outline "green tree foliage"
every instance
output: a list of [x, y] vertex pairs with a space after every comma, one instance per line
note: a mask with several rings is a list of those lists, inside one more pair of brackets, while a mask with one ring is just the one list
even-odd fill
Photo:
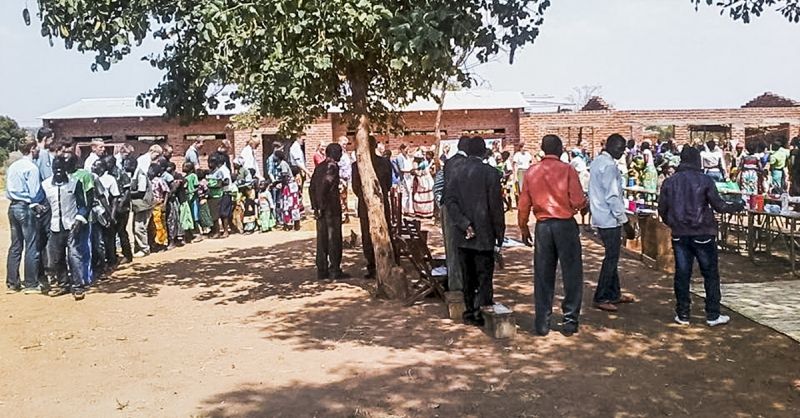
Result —
[[[205, 116], [208, 108], [233, 107], [237, 101], [249, 106], [251, 115], [277, 117], [284, 132], [300, 133], [310, 122], [326, 114], [330, 105], [341, 108], [350, 124], [357, 127], [356, 144], [360, 161], [370, 160], [367, 137], [371, 129], [388, 121], [392, 111], [421, 97], [431, 97], [433, 89], [452, 78], [467, 86], [471, 77], [457, 62], [462, 50], [474, 51], [475, 58], [483, 63], [502, 51], [512, 60], [518, 48], [535, 40], [550, 0], [411, 0], [389, 1], [367, 0], [146, 0], [38, 0], [42, 35], [50, 39], [63, 38], [66, 48], [96, 52], [93, 70], [107, 69], [131, 53], [150, 33], [164, 44], [161, 53], [142, 58], [166, 74], [162, 82], [152, 90], [139, 96], [140, 105], [154, 103], [186, 122]], [[378, 293], [397, 298], [405, 294], [403, 278], [388, 279], [394, 269], [394, 257], [373, 168], [368, 163], [359, 166], [369, 210], [371, 234], [377, 250]]]
[[694, 3], [696, 8], [703, 3], [721, 8], [721, 14], [726, 12], [735, 20], [741, 20], [746, 23], [750, 22], [752, 18], [760, 17], [767, 9], [772, 9], [778, 12], [790, 21], [796, 23], [800, 22], [800, 0], [689, 0]]
[[13, 119], [7, 116], [0, 116], [0, 166], [3, 165], [11, 152], [16, 150], [19, 145], [26, 137], [26, 131], [19, 127], [18, 123]]
[[358, 0], [286, 0], [280, 1], [248, 0], [141, 0], [134, 2], [119, 0], [40, 0], [41, 34], [49, 38], [63, 38], [67, 48], [97, 52], [93, 69], [106, 69], [126, 56], [150, 33], [165, 43], [162, 53], [143, 58], [166, 73], [164, 81], [151, 91], [140, 96], [142, 105], [150, 101], [164, 107], [170, 115], [189, 121], [205, 115], [207, 107], [232, 106], [235, 99], [244, 102], [261, 114], [279, 117], [287, 131], [299, 131], [309, 122], [325, 114], [329, 105], [337, 105], [350, 115], [352, 108], [352, 72], [362, 68], [366, 70], [368, 112], [379, 122], [387, 112], [387, 103], [401, 106], [421, 96], [431, 96], [431, 87], [440, 85], [443, 78], [454, 76], [467, 85], [470, 77], [453, 63], [459, 50], [474, 49], [478, 60], [485, 61], [502, 49], [508, 51], [512, 60], [516, 49], [536, 38], [548, 0], [394, 1]]

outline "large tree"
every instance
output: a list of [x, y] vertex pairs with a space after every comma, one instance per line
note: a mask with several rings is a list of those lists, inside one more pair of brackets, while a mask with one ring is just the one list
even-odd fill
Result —
[[[205, 116], [209, 107], [232, 106], [236, 100], [250, 106], [251, 113], [278, 118], [284, 132], [301, 132], [310, 122], [326, 114], [330, 105], [342, 108], [347, 122], [357, 129], [356, 142], [358, 159], [369, 161], [368, 133], [387, 121], [391, 112], [421, 97], [431, 97], [432, 90], [453, 76], [467, 86], [471, 78], [457, 63], [459, 50], [472, 49], [477, 59], [484, 62], [502, 50], [507, 52], [511, 62], [518, 48], [534, 40], [550, 0], [412, 0], [388, 1], [366, 0], [137, 0], [38, 0], [42, 36], [63, 39], [67, 48], [96, 52], [93, 70], [106, 69], [126, 56], [150, 34], [164, 44], [161, 53], [143, 58], [166, 73], [161, 84], [138, 97], [142, 105], [153, 103], [166, 109], [167, 115], [186, 122]], [[369, 208], [370, 232], [376, 247], [379, 296], [402, 298], [407, 292], [406, 280], [396, 272], [388, 227], [384, 219], [379, 186], [370, 164], [358, 165]]]

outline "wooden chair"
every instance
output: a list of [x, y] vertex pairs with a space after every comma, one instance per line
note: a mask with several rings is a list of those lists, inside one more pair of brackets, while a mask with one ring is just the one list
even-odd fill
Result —
[[402, 249], [403, 253], [410, 261], [419, 275], [419, 279], [412, 283], [415, 289], [411, 296], [406, 300], [406, 304], [409, 306], [431, 294], [433, 294], [444, 301], [445, 288], [447, 281], [447, 274], [440, 271], [445, 267], [443, 262], [432, 257], [427, 245], [427, 231], [421, 231], [420, 235], [413, 237], [404, 237], [399, 239], [399, 245]]

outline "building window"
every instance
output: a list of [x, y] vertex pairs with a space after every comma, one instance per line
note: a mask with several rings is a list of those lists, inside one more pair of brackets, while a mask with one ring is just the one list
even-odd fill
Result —
[[133, 141], [154, 142], [166, 142], [169, 136], [165, 135], [129, 135], [125, 137], [127, 141]]
[[72, 140], [77, 143], [90, 142], [95, 139], [101, 139], [105, 142], [109, 142], [113, 139], [111, 135], [98, 135], [94, 136], [88, 136], [72, 137]]
[[224, 140], [228, 137], [223, 133], [221, 134], [188, 134], [184, 136], [185, 140], [190, 141], [195, 141], [218, 140]]

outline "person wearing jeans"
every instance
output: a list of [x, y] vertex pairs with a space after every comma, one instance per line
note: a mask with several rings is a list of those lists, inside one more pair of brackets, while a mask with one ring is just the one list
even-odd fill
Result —
[[688, 320], [690, 313], [690, 286], [693, 264], [696, 258], [701, 273], [704, 278], [705, 298], [705, 311], [708, 319], [712, 320], [720, 317], [720, 304], [721, 298], [716, 237], [711, 235], [703, 235], [699, 236], [691, 236], [673, 237], [672, 242], [675, 258], [675, 267], [674, 290], [676, 297], [676, 315], [683, 320]]
[[[8, 211], [10, 236], [10, 243], [7, 259], [7, 272], [6, 283], [9, 294], [21, 291], [23, 283], [27, 294], [32, 294], [47, 291], [47, 282], [39, 284], [40, 254], [40, 216], [47, 212], [44, 193], [42, 192], [39, 171], [34, 162], [38, 154], [36, 141], [28, 141], [19, 146], [23, 157], [11, 164], [6, 172], [6, 196], [10, 202]], [[24, 283], [20, 282], [20, 265], [23, 259], [24, 250]]]
[[592, 216], [592, 226], [596, 228], [604, 247], [604, 256], [593, 301], [596, 308], [613, 313], [618, 310], [617, 304], [634, 302], [634, 297], [621, 294], [618, 266], [620, 256], [622, 225], [628, 221], [623, 200], [622, 187], [622, 178], [616, 162], [624, 153], [626, 143], [625, 138], [618, 134], [613, 134], [607, 140], [603, 152], [592, 162], [590, 170], [591, 174], [589, 184], [589, 199]]
[[557, 135], [546, 135], [542, 140], [542, 146], [545, 156], [540, 163], [530, 168], [526, 173], [519, 203], [518, 223], [524, 243], [529, 246], [533, 245], [528, 223], [531, 209], [536, 217], [534, 263], [535, 333], [541, 336], [549, 334], [554, 292], [556, 267], [559, 261], [562, 267], [562, 277], [564, 282], [565, 296], [562, 306], [563, 320], [561, 332], [565, 335], [571, 335], [578, 332], [583, 284], [582, 253], [578, 226], [574, 216], [586, 206], [586, 200], [577, 172], [568, 164], [559, 160], [563, 150], [563, 144]]
[[50, 276], [59, 286], [59, 291], [51, 295], [55, 296], [72, 292], [76, 300], [83, 299], [85, 282], [81, 244], [86, 241], [86, 234], [89, 212], [83, 191], [83, 184], [75, 178], [69, 176], [68, 169], [74, 156], [57, 156], [53, 163], [54, 175], [43, 182], [42, 186], [51, 208], [52, 215], [48, 222], [50, 237], [47, 245], [48, 259], [47, 271]]
[[696, 148], [685, 146], [681, 153], [681, 163], [675, 174], [664, 181], [660, 194], [658, 211], [662, 219], [672, 230], [672, 239], [675, 262], [674, 288], [676, 297], [675, 322], [684, 325], [689, 325], [691, 299], [689, 291], [693, 261], [697, 259], [704, 282], [706, 293], [706, 321], [709, 326], [723, 325], [731, 321], [728, 316], [720, 314], [720, 281], [716, 240], [718, 227], [713, 212], [734, 213], [743, 209], [743, 202], [728, 203], [720, 197], [713, 179], [702, 173], [700, 152]]

